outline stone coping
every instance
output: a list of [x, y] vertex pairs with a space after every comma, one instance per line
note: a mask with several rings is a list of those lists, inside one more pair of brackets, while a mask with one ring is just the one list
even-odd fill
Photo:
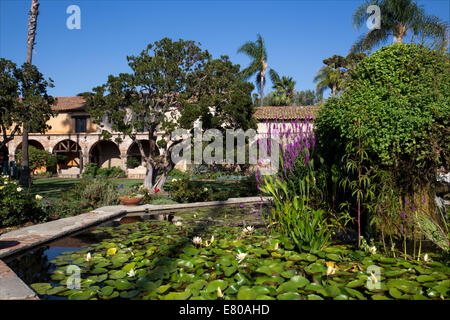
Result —
[[[154, 212], [214, 206], [233, 205], [260, 203], [266, 203], [271, 200], [271, 197], [247, 197], [243, 198], [233, 198], [223, 201], [200, 202], [183, 204], [159, 205], [144, 205], [133, 207], [122, 206], [124, 205], [101, 207], [91, 212], [40, 224], [30, 226], [5, 233], [0, 236], [0, 258], [5, 258], [26, 251], [30, 249], [76, 232], [130, 213], [148, 212]], [[38, 296], [0, 259], [0, 300], [39, 300]]]

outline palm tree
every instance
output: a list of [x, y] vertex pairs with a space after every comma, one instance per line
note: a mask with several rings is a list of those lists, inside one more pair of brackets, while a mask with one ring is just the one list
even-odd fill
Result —
[[273, 86], [272, 88], [276, 90], [277, 95], [284, 98], [280, 100], [281, 105], [286, 104], [286, 105], [295, 103], [294, 102], [295, 90], [295, 86], [296, 82], [294, 81], [292, 77], [284, 76], [280, 77], [276, 71], [272, 69], [270, 69], [269, 73]]
[[[31, 6], [29, 14], [28, 28], [27, 47], [27, 58], [26, 62], [30, 64], [32, 63], [32, 54], [35, 42], [37, 23], [37, 18], [39, 13], [38, 9], [40, 4], [39, 4], [38, 0], [32, 0]], [[29, 147], [28, 139], [29, 125], [25, 123], [23, 126], [22, 135], [22, 148], [21, 169], [20, 184], [24, 186], [30, 186], [30, 173], [29, 164], [28, 145]]]
[[[267, 54], [265, 46], [264, 41], [260, 34], [257, 34], [257, 40], [254, 42], [248, 41], [238, 49], [237, 53], [243, 53], [250, 57], [252, 61], [248, 67], [241, 72], [242, 76], [246, 81], [248, 79], [256, 73], [256, 83], [259, 88], [260, 93], [260, 97], [264, 97], [263, 89], [265, 82], [265, 78], [267, 67]], [[263, 106], [263, 99], [260, 99], [260, 105]]]
[[325, 90], [329, 88], [332, 92], [332, 96], [335, 96], [341, 89], [343, 85], [343, 75], [340, 69], [337, 69], [327, 65], [321, 68], [318, 72], [316, 76], [313, 81], [317, 83], [316, 90], [319, 95], [322, 96]]
[[377, 5], [380, 9], [381, 15], [381, 24], [380, 29], [373, 29], [366, 34], [361, 36], [358, 40], [352, 47], [351, 52], [361, 52], [369, 50], [378, 45], [386, 43], [392, 36], [395, 42], [402, 42], [409, 31], [412, 32], [413, 37], [422, 37], [422, 39], [433, 39], [435, 43], [440, 49], [446, 46], [447, 38], [447, 25], [436, 16], [426, 14], [423, 7], [418, 5], [414, 0], [377, 0], [373, 1], [367, 1], [356, 9], [353, 15], [353, 23], [356, 28], [360, 29], [366, 22], [370, 15], [366, 11], [368, 6], [371, 4]]

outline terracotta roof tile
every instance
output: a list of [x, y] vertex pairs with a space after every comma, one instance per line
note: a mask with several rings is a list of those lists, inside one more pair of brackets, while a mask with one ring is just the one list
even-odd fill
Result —
[[86, 106], [86, 103], [83, 97], [78, 96], [75, 96], [71, 97], [56, 97], [57, 99], [57, 104], [53, 106], [52, 107], [53, 110], [60, 111], [71, 111], [84, 110]]
[[314, 119], [317, 115], [320, 106], [264, 106], [262, 107], [255, 107], [255, 111], [254, 115], [255, 119], [260, 120], [268, 120], [283, 119], [287, 120], [304, 119], [305, 117], [309, 117]]

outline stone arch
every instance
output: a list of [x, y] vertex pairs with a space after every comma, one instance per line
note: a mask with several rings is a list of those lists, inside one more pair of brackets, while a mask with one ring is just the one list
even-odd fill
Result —
[[[45, 149], [42, 143], [37, 140], [31, 139], [28, 140], [29, 145], [41, 150], [45, 150]], [[16, 160], [17, 160], [17, 156], [19, 152], [22, 148], [22, 143], [19, 143], [16, 148], [15, 153]]]
[[[129, 147], [127, 153], [127, 168], [129, 169], [133, 169], [140, 165], [143, 165], [143, 161], [137, 142], [133, 142]], [[141, 143], [143, 147], [145, 155], [148, 157], [149, 155], [150, 148], [149, 144], [149, 140], [139, 140]], [[133, 166], [130, 162], [131, 159], [135, 159], [136, 162]]]
[[66, 170], [72, 168], [77, 168], [82, 169], [82, 150], [78, 143], [70, 139], [65, 139], [55, 144], [52, 152], [57, 158], [57, 169], [58, 171], [62, 170]]
[[105, 140], [99, 140], [91, 146], [89, 153], [89, 163], [96, 163], [100, 167], [108, 167], [108, 168], [117, 166], [122, 168], [122, 163], [120, 150], [117, 144], [111, 141]]

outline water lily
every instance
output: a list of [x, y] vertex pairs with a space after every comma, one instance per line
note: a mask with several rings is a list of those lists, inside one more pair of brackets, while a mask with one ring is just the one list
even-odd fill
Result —
[[243, 231], [244, 234], [251, 233], [253, 233], [254, 229], [254, 227], [252, 226], [248, 226], [244, 228]]
[[44, 198], [42, 196], [38, 195], [36, 195], [35, 198], [37, 200], [41, 200]]
[[274, 250], [278, 250], [279, 248], [279, 243], [277, 243], [279, 242], [275, 243]]
[[246, 258], [247, 254], [245, 253], [240, 253], [236, 255], [236, 259], [238, 260], [238, 263], [240, 263]]
[[173, 224], [177, 227], [181, 227], [182, 226], [182, 222], [181, 221], [177, 221]]
[[21, 192], [23, 189], [20, 187], [19, 186], [16, 190], [18, 191], [16, 192]]
[[117, 251], [117, 249], [115, 248], [109, 248], [107, 251], [107, 256], [111, 255], [115, 255]]
[[129, 269], [131, 270], [127, 273], [128, 277], [134, 277], [136, 275], [136, 271], [135, 273], [134, 269]]
[[220, 298], [224, 297], [223, 296], [223, 294], [219, 286], [217, 289], [217, 296]]
[[214, 235], [212, 235], [210, 241], [211, 245], [215, 240]]
[[431, 260], [428, 255], [429, 254], [425, 254], [423, 258], [423, 259], [425, 262], [429, 262]]
[[335, 274], [335, 273], [337, 269], [337, 268], [334, 263], [335, 262], [328, 262], [326, 263], [327, 267], [326, 274], [327, 276], [331, 274]]
[[88, 252], [85, 259], [87, 262], [90, 262], [92, 259], [90, 252]]
[[192, 242], [196, 245], [201, 245], [202, 243], [202, 238], [197, 236], [193, 238]]
[[369, 252], [372, 254], [376, 254], [377, 249], [375, 248], [377, 247], [373, 246], [369, 248]]

